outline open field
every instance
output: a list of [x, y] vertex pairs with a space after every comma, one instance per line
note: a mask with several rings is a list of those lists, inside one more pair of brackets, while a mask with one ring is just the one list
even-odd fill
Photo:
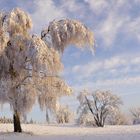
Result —
[[46, 140], [44, 139], [51, 140], [140, 140], [140, 125], [128, 126], [106, 126], [103, 128], [98, 128], [84, 127], [80, 127], [69, 125], [63, 125], [59, 126], [55, 125], [48, 125], [50, 126], [43, 124], [32, 124], [34, 125], [28, 124], [24, 125], [23, 123], [22, 127], [24, 132], [21, 134], [11, 132], [13, 131], [13, 125], [11, 124], [0, 124], [0, 140], [21, 140], [25, 139], [30, 140]]

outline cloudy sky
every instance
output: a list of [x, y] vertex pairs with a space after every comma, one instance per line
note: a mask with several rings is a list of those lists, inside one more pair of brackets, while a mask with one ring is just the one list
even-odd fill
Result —
[[[140, 0], [23, 0], [0, 0], [0, 9], [8, 11], [15, 7], [19, 7], [23, 9], [29, 13], [32, 18], [34, 26], [32, 30], [33, 33], [40, 34], [41, 30], [47, 26], [49, 22], [55, 19], [68, 18], [78, 19], [86, 25], [92, 30], [93, 30], [96, 41], [96, 51], [94, 55], [88, 50], [80, 50], [72, 46], [65, 50], [62, 60], [64, 64], [65, 68], [63, 74], [63, 76], [69, 84], [73, 87], [76, 95], [80, 90], [85, 88], [93, 90], [100, 89], [104, 89], [111, 90], [112, 92], [121, 96], [124, 102], [124, 108], [127, 109], [134, 106], [140, 106], [140, 101], [139, 103], [140, 95], [140, 30]], [[69, 98], [65, 98], [61, 101], [67, 102], [73, 109], [76, 105], [76, 97], [70, 97]], [[30, 115], [37, 113], [39, 109], [36, 107]], [[41, 118], [35, 117], [39, 120]]]

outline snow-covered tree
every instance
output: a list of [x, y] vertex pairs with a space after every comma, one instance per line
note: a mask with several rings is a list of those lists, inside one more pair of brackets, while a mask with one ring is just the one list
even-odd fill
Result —
[[[109, 91], [104, 91], [98, 90], [92, 93], [91, 91], [91, 93], [87, 91], [83, 90], [79, 95], [77, 98], [78, 98], [80, 105], [78, 109], [78, 111], [80, 114], [86, 114], [90, 111], [94, 118], [96, 126], [103, 127], [106, 119], [108, 115], [112, 113], [115, 110], [119, 108], [119, 107], [122, 103], [121, 99], [116, 95], [113, 94]], [[81, 116], [83, 115], [79, 115]]]
[[42, 79], [43, 80], [40, 86], [39, 91], [40, 89], [40, 94], [37, 96], [39, 96], [38, 99], [39, 104], [41, 109], [42, 110], [46, 109], [46, 120], [49, 124], [49, 112], [51, 112], [55, 114], [58, 109], [58, 104], [59, 106], [58, 99], [62, 96], [67, 95], [71, 95], [72, 91], [72, 89], [61, 79], [59, 78], [61, 77], [50, 77]]
[[72, 121], [73, 117], [74, 114], [72, 112], [69, 108], [68, 106], [59, 106], [59, 107], [56, 113], [56, 117], [57, 123], [70, 123], [68, 122]]
[[14, 131], [18, 131], [21, 132], [20, 121], [19, 117], [21, 113], [30, 111], [31, 108], [35, 100], [34, 92], [33, 87], [31, 83], [29, 78], [32, 76], [30, 71], [28, 70], [32, 59], [31, 58], [31, 53], [33, 53], [33, 46], [32, 44], [33, 40], [28, 33], [28, 32], [31, 27], [31, 20], [29, 16], [24, 12], [17, 8], [10, 11], [12, 12], [6, 13], [1, 13], [2, 15], [0, 21], [1, 19], [1, 29], [2, 35], [0, 35], [1, 41], [1, 46], [0, 51], [1, 49], [0, 58], [0, 73], [1, 87], [2, 89], [0, 93], [2, 97], [2, 99], [1, 97], [2, 102], [9, 102], [14, 113]]
[[[78, 21], [65, 19], [65, 20], [55, 21], [51, 22], [47, 29], [41, 32], [41, 37], [36, 36], [30, 34], [30, 30], [32, 26], [32, 22], [30, 16], [25, 12], [18, 8], [16, 8], [9, 12], [0, 12], [0, 90], [0, 103], [8, 102], [11, 106], [12, 111], [13, 109], [14, 129], [15, 132], [21, 132], [22, 130], [20, 124], [20, 116], [24, 115], [29, 112], [32, 108], [38, 95], [41, 83], [44, 82], [43, 78], [45, 78], [49, 81], [48, 77], [57, 77], [59, 73], [62, 69], [62, 65], [60, 56], [60, 52], [63, 52], [65, 47], [71, 44], [78, 46], [87, 46], [85, 45], [93, 46], [94, 42], [93, 34], [88, 28]], [[50, 41], [48, 38], [49, 35]], [[49, 87], [52, 88], [52, 86]]]
[[140, 107], [136, 108], [131, 108], [130, 111], [131, 114], [133, 119], [133, 124], [140, 124]]

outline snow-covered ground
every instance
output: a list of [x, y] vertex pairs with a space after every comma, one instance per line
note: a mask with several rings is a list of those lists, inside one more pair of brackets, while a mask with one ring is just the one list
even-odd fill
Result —
[[0, 124], [0, 140], [140, 140], [140, 125], [126, 126], [106, 126], [103, 128], [97, 128], [85, 127], [81, 127], [69, 125], [63, 125], [61, 126], [53, 125], [37, 124], [32, 125], [30, 124], [22, 125], [23, 131], [25, 131], [21, 134], [11, 132], [13, 131], [13, 125], [11, 124]]

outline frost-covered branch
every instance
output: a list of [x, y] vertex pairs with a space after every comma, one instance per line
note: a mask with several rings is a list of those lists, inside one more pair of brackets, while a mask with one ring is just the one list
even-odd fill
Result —
[[51, 36], [51, 40], [52, 44], [51, 45], [57, 50], [61, 52], [63, 52], [65, 48], [69, 45], [76, 45], [78, 47], [83, 48], [87, 46], [88, 46], [92, 49], [94, 49], [94, 36], [92, 31], [83, 24], [80, 22], [76, 20], [66, 19], [65, 19], [57, 21], [55, 20], [51, 22], [50, 23], [47, 29], [42, 31], [41, 34], [41, 38], [45, 40], [45, 36], [46, 37], [50, 35]]

